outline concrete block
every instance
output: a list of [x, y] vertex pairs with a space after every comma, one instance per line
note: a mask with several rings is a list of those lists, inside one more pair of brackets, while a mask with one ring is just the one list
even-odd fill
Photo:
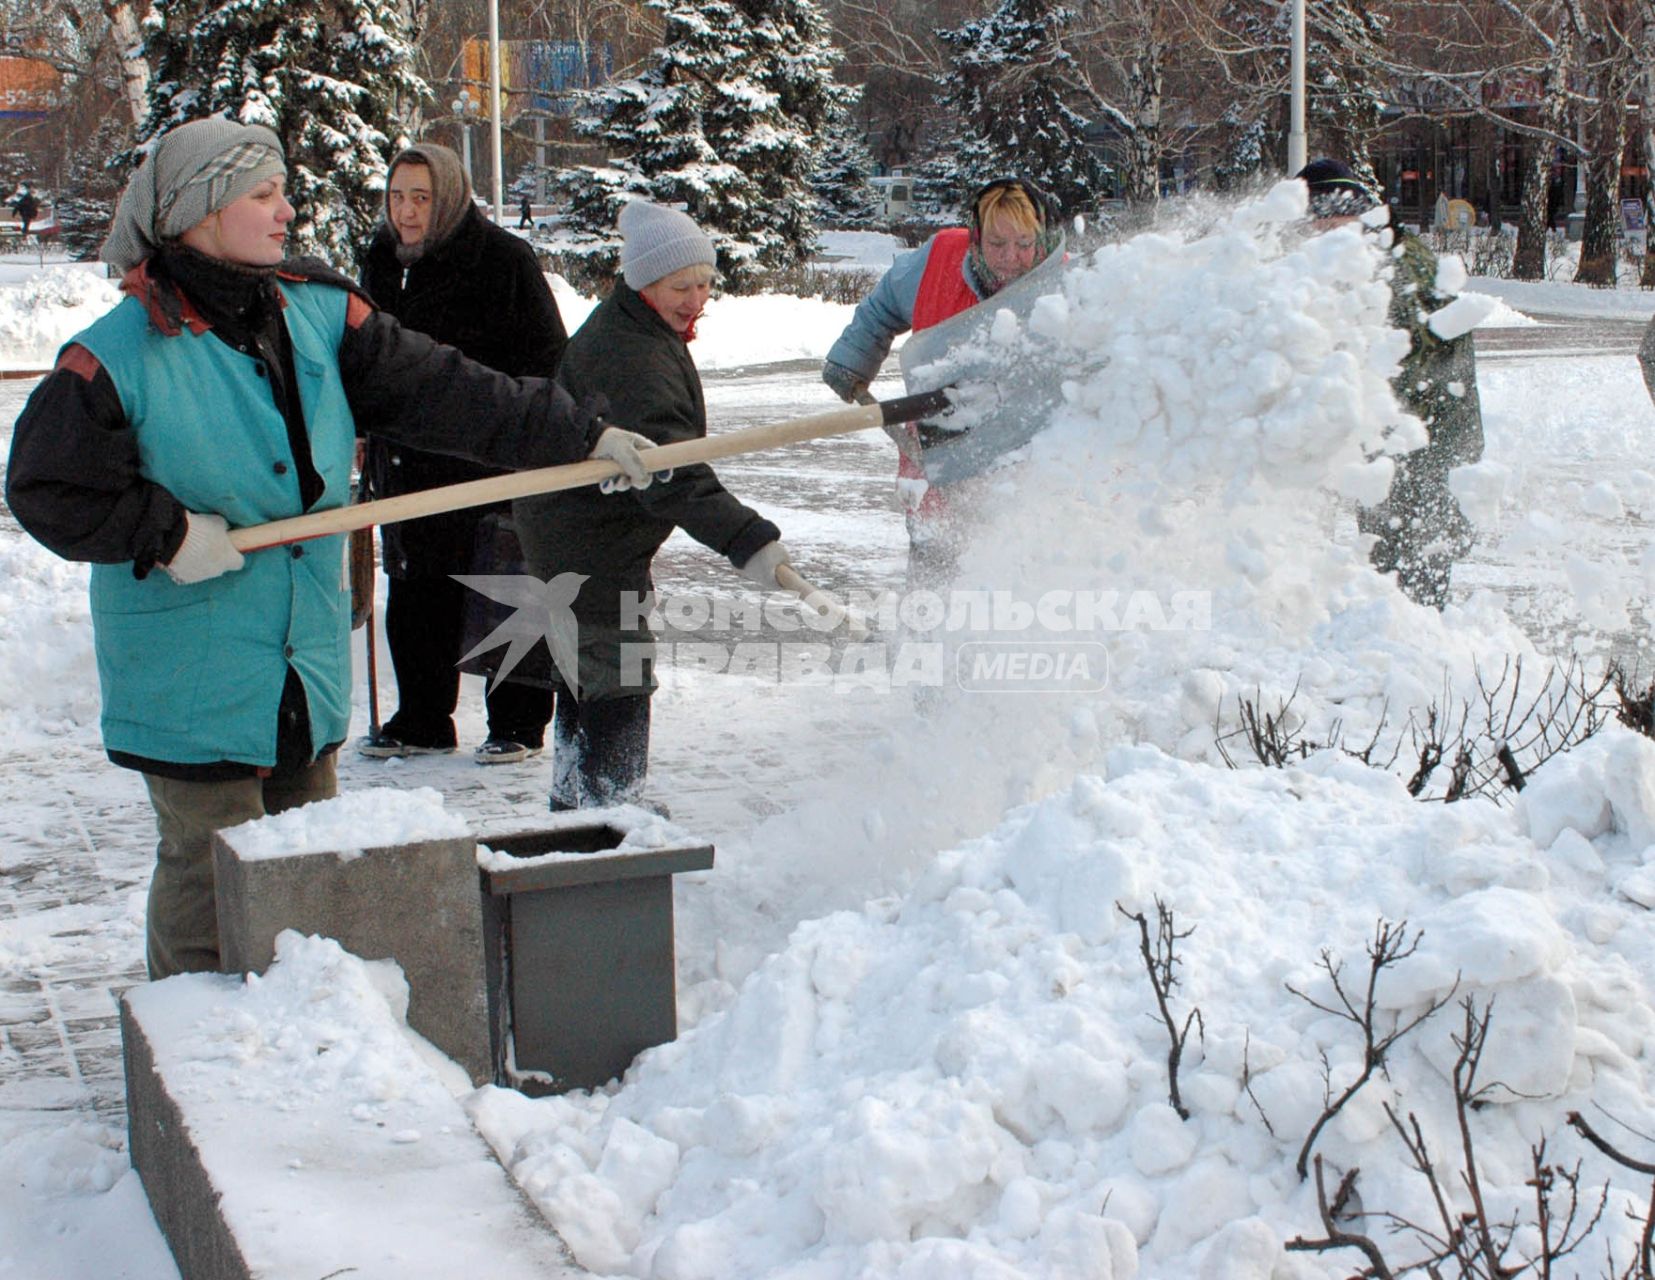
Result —
[[462, 1066], [476, 1085], [492, 1081], [481, 911], [475, 841], [470, 835], [422, 840], [387, 847], [271, 856], [255, 823], [214, 834], [214, 850], [221, 961], [226, 972], [263, 972], [273, 959], [276, 936], [285, 928], [337, 939], [346, 950], [365, 959], [394, 959], [402, 969], [410, 988], [409, 1024]]
[[[493, 1280], [570, 1280], [583, 1275], [553, 1230], [513, 1184], [450, 1092], [419, 1054], [381, 999], [348, 1002], [356, 961], [319, 939], [300, 939], [303, 946], [334, 948], [340, 968], [274, 1013], [255, 1004], [263, 993], [228, 975], [187, 974], [126, 992], [121, 1008], [132, 1160], [184, 1280], [305, 1280], [348, 1275], [353, 1280], [451, 1280], [475, 1273]], [[326, 1053], [329, 1019], [348, 1037]], [[306, 1007], [320, 1008], [307, 1025]]]

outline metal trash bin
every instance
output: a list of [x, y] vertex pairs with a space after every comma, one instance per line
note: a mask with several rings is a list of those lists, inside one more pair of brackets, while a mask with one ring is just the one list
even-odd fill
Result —
[[644, 811], [623, 809], [582, 813], [581, 821], [542, 829], [479, 833], [480, 865], [491, 1045], [496, 1082], [535, 1095], [596, 1087], [620, 1076], [643, 1049], [673, 1040], [677, 1033], [672, 874], [712, 867], [715, 848], [691, 838], [650, 847], [621, 848]]

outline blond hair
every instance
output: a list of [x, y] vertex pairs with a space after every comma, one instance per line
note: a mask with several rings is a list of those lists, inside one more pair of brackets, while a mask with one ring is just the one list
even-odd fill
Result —
[[1009, 230], [1028, 234], [1038, 234], [1042, 229], [1042, 219], [1031, 199], [1020, 185], [995, 185], [981, 197], [975, 210], [978, 226], [985, 232], [998, 222]]

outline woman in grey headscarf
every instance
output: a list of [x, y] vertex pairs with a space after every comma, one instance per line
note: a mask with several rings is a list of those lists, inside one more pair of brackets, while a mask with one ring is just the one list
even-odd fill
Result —
[[217, 117], [183, 125], [164, 136], [126, 187], [103, 256], [124, 271], [122, 302], [67, 344], [15, 423], [5, 496], [20, 525], [61, 557], [92, 562], [91, 601], [105, 748], [114, 763], [143, 773], [161, 834], [149, 898], [147, 958], [151, 977], [219, 967], [210, 837], [214, 830], [335, 793], [334, 752], [346, 735], [350, 711], [349, 606], [342, 536], [241, 554], [228, 530], [346, 504], [357, 433], [364, 430], [506, 466], [541, 466], [603, 455], [643, 481], [637, 446], [651, 442], [603, 424], [599, 400], [577, 405], [552, 381], [508, 379], [396, 323], [320, 262], [283, 259], [291, 218], [281, 144], [270, 130]]
[[[486, 218], [476, 206], [460, 158], [448, 147], [421, 142], [394, 158], [387, 177], [385, 216], [366, 253], [362, 283], [376, 303], [403, 323], [509, 376], [553, 377], [565, 346], [566, 332], [545, 276], [527, 242]], [[384, 624], [398, 689], [398, 709], [380, 730], [359, 742], [361, 754], [380, 758], [454, 751], [466, 607], [480, 609], [453, 575], [524, 572], [505, 503], [383, 526], [381, 565], [389, 578]], [[485, 696], [488, 735], [473, 757], [481, 764], [510, 764], [540, 752], [554, 703], [550, 690], [514, 680], [493, 681]], [[374, 498], [482, 478], [495, 472], [459, 458], [417, 450], [375, 435], [369, 442], [365, 470]]]

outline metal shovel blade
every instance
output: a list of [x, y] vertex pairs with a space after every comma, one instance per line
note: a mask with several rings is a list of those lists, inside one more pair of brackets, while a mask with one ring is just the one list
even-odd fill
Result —
[[1064, 253], [1060, 244], [1045, 260], [1026, 275], [975, 306], [910, 337], [900, 352], [900, 363], [909, 392], [918, 393], [948, 387], [953, 407], [944, 418], [917, 424], [926, 481], [935, 485], [948, 485], [983, 472], [1036, 436], [1063, 401], [1063, 385], [1075, 355], [1056, 338], [1031, 329], [1029, 322], [1042, 298], [1063, 293]]

